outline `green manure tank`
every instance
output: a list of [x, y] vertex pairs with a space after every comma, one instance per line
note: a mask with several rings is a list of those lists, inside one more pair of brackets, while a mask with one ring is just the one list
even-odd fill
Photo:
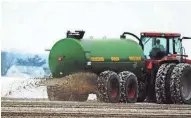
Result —
[[144, 55], [142, 47], [135, 41], [130, 39], [119, 38], [107, 39], [83, 39], [72, 36], [66, 38], [62, 39], [55, 43], [50, 51], [49, 58], [49, 67], [52, 74], [52, 76], [57, 78], [61, 77], [78, 72], [83, 72], [85, 71], [94, 72], [98, 74], [103, 71], [106, 70], [112, 70], [116, 72], [118, 72], [126, 70], [133, 72], [138, 76], [141, 75], [142, 69], [144, 66]]

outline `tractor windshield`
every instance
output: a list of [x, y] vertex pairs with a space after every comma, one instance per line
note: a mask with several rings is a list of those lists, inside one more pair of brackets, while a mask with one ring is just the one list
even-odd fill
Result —
[[[142, 40], [144, 47], [144, 53], [146, 58], [148, 59], [152, 58], [153, 54], [155, 56], [159, 56], [159, 58], [161, 58], [168, 54], [175, 54], [179, 53], [180, 55], [180, 51], [181, 43], [178, 37], [149, 37], [145, 36], [140, 39]], [[168, 43], [169, 41], [169, 45], [167, 45]], [[156, 55], [156, 51], [158, 51], [157, 53]], [[159, 52], [161, 53], [158, 53]]]
[[151, 54], [153, 49], [157, 49], [164, 53], [166, 52], [167, 46], [167, 42], [166, 38], [162, 37], [144, 37], [140, 40], [142, 40], [144, 47], [144, 53], [147, 59], [150, 59], [150, 56], [153, 54]]

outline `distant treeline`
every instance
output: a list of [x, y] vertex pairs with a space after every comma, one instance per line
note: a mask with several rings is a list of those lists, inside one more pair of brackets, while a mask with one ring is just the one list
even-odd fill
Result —
[[1, 51], [1, 76], [2, 76], [6, 75], [7, 71], [11, 68], [11, 66], [15, 65], [24, 66], [31, 66], [42, 67], [42, 65], [45, 71], [49, 70], [48, 69], [48, 66], [46, 60], [47, 59], [44, 59], [37, 54], [30, 56], [26, 57], [20, 56], [17, 54], [12, 53], [4, 51]]

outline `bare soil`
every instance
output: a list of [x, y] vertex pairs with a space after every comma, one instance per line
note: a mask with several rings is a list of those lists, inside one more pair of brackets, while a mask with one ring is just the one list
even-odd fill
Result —
[[76, 117], [115, 117], [142, 118], [174, 118], [190, 118], [191, 116], [191, 105], [166, 105], [162, 104], [162, 105], [151, 103], [137, 103], [133, 104], [113, 103], [109, 103], [87, 102], [83, 102], [61, 101], [54, 101], [40, 100], [36, 101], [28, 100], [22, 101], [24, 100], [2, 100], [1, 113], [1, 117], [4, 118], [12, 117], [13, 118], [21, 117], [25, 116], [29, 118], [34, 117], [38, 118], [49, 117], [67, 117], [71, 118]]

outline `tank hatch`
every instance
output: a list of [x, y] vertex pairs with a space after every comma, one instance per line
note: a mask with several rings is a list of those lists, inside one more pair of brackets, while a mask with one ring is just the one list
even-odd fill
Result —
[[76, 32], [67, 31], [67, 35], [66, 33], [67, 36], [65, 37], [70, 38], [80, 39], [78, 40], [82, 39], [85, 33], [85, 31], [81, 30], [83, 31], [74, 31]]

